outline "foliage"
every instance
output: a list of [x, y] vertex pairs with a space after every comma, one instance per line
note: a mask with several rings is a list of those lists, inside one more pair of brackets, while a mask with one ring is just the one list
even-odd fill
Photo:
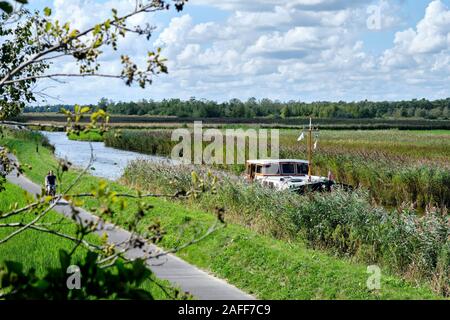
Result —
[[133, 130], [113, 130], [104, 135], [104, 142], [106, 146], [149, 154], [156, 155], [169, 156], [173, 147], [177, 143], [171, 141], [171, 131], [153, 131], [145, 130], [141, 131]]
[[[71, 261], [70, 253], [61, 249], [59, 253], [60, 263], [60, 267], [47, 270], [47, 274], [41, 277], [38, 276], [33, 268], [27, 271], [23, 270], [22, 264], [11, 261], [5, 261], [0, 268], [0, 286], [6, 293], [3, 298], [15, 300], [20, 299], [78, 300], [83, 299], [144, 299], [148, 300], [153, 299], [150, 293], [138, 287], [150, 277], [151, 273], [142, 260], [135, 260], [129, 267], [121, 262], [115, 263], [113, 268], [105, 269], [98, 265], [98, 255], [92, 252], [87, 252], [84, 261]], [[67, 271], [72, 264], [78, 266], [81, 277], [82, 284], [79, 289], [69, 289], [67, 285], [68, 272]]]
[[[126, 251], [142, 247], [146, 243], [159, 243], [166, 234], [159, 224], [152, 222], [145, 227], [146, 231], [140, 236], [137, 229], [138, 224], [142, 227], [141, 219], [153, 210], [153, 206], [144, 203], [142, 199], [156, 197], [173, 197], [173, 195], [144, 195], [125, 192], [119, 193], [105, 181], [99, 181], [85, 188], [85, 192], [75, 192], [79, 187], [86, 170], [73, 171], [69, 162], [60, 160], [54, 170], [58, 179], [58, 188], [59, 192], [54, 198], [43, 195], [37, 195], [37, 200], [29, 199], [27, 205], [21, 206], [16, 205], [0, 215], [0, 220], [13, 218], [12, 222], [2, 223], [0, 227], [10, 229], [8, 233], [0, 237], [0, 245], [12, 241], [19, 234], [30, 230], [45, 233], [71, 241], [73, 245], [70, 256], [80, 248], [87, 249], [98, 257], [95, 262], [102, 268], [112, 268], [115, 276], [118, 267], [122, 271], [122, 261], [128, 263], [132, 262], [125, 255]], [[107, 242], [107, 238], [103, 237], [100, 245], [92, 242], [87, 237], [98, 230], [98, 223], [94, 221], [79, 221], [79, 212], [75, 205], [80, 207], [87, 206], [102, 221], [112, 221], [126, 209], [130, 202], [137, 204], [127, 211], [132, 214], [123, 224], [130, 232], [130, 236], [122, 241], [119, 246]], [[39, 182], [48, 169], [42, 166], [42, 153], [49, 152], [47, 148], [40, 150], [39, 146], [44, 146], [49, 143], [41, 134], [26, 130], [19, 130], [3, 129], [6, 136], [2, 137], [5, 145], [15, 146], [7, 141], [19, 141], [19, 147], [28, 146], [28, 155], [33, 152], [41, 162], [34, 171], [30, 165], [26, 171], [27, 175], [36, 171]], [[59, 227], [62, 220], [55, 223], [46, 223], [41, 221], [50, 213], [52, 208], [63, 198], [68, 201], [72, 212], [71, 218], [79, 223], [73, 224], [76, 229], [75, 234], [63, 232]], [[129, 277], [129, 271], [121, 275], [130, 279], [129, 289], [122, 287], [126, 292], [118, 291], [116, 287], [112, 286], [110, 291], [105, 291], [106, 297], [118, 298], [129, 297], [125, 294], [140, 294], [145, 292], [138, 289], [140, 282], [135, 279]], [[37, 280], [35, 272], [31, 270], [22, 274], [24, 283], [24, 294], [44, 294], [42, 290], [32, 291], [29, 286], [34, 286]], [[168, 250], [175, 252], [205, 238], [220, 227], [220, 223], [216, 223], [208, 229], [205, 234], [199, 234], [179, 248]], [[198, 186], [185, 194], [194, 196], [200, 192], [210, 192], [198, 182]], [[146, 252], [138, 259], [144, 261], [153, 258], [154, 252], [150, 251]], [[39, 280], [51, 281], [56, 280], [55, 270]], [[88, 273], [85, 280], [92, 282], [92, 291], [99, 284], [89, 279], [94, 274]], [[28, 213], [33, 213], [32, 221], [25, 222], [23, 216]], [[93, 292], [89, 292], [82, 296], [67, 296], [67, 298], [85, 298]], [[91, 206], [90, 202], [81, 199], [95, 198], [95, 205]], [[185, 298], [176, 290], [173, 298]], [[7, 290], [10, 283], [6, 283], [0, 289]], [[169, 252], [161, 252], [157, 256], [163, 256]], [[110, 285], [105, 280], [101, 285]], [[73, 125], [77, 127], [76, 116]], [[135, 201], [124, 201], [128, 198]], [[105, 290], [98, 286], [97, 290]], [[93, 164], [89, 163], [87, 169]]]
[[[39, 16], [34, 16], [23, 10], [18, 13], [20, 20], [14, 24], [8, 24], [9, 16], [5, 14], [0, 14], [0, 37], [2, 41], [0, 48], [0, 78], [14, 69], [29, 57], [38, 54], [40, 49], [37, 44], [29, 45], [34, 42], [34, 36], [32, 32], [34, 25], [42, 21]], [[36, 82], [36, 78], [29, 78], [19, 82], [15, 82], [5, 85], [0, 80], [0, 120], [16, 115], [21, 111], [27, 102], [35, 101], [35, 96], [32, 92], [32, 87]], [[26, 66], [16, 72], [16, 77], [20, 78], [25, 77], [31, 74], [41, 74], [48, 68], [48, 64], [43, 61], [37, 61], [37, 62]]]
[[104, 135], [102, 134], [97, 130], [91, 130], [88, 132], [80, 132], [78, 135], [73, 133], [69, 133], [68, 137], [70, 140], [87, 141], [96, 142], [100, 142], [104, 140]]

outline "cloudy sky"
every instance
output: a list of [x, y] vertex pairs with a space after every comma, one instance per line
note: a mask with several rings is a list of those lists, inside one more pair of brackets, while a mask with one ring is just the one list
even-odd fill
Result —
[[[46, 92], [57, 99], [50, 99], [45, 103], [95, 103], [102, 97], [119, 101], [172, 98], [188, 99], [192, 97], [222, 101], [237, 97], [246, 101], [249, 97], [307, 101], [324, 100], [388, 100], [422, 98], [436, 99], [450, 96], [450, 0], [226, 0], [191, 0], [181, 14], [174, 11], [143, 15], [134, 18], [131, 24], [152, 24], [157, 28], [151, 39], [130, 37], [121, 42], [119, 54], [107, 51], [102, 59], [103, 70], [113, 72], [120, 69], [119, 58], [123, 52], [142, 62], [147, 51], [159, 47], [163, 47], [163, 55], [169, 59], [169, 74], [156, 77], [153, 85], [146, 88], [128, 87], [120, 80], [102, 79], [71, 80], [63, 84], [46, 81], [39, 83]], [[124, 13], [135, 0], [31, 0], [31, 7], [41, 9], [47, 6], [52, 7], [54, 16], [62, 21], [70, 21], [73, 27], [84, 28], [109, 16], [113, 7]], [[54, 70], [63, 71], [77, 70], [74, 63], [63, 61], [53, 66]]]

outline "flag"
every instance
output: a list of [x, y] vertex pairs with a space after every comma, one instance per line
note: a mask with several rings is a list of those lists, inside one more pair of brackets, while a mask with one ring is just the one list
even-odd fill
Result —
[[304, 132], [302, 132], [297, 141], [302, 141], [304, 138]]
[[314, 146], [314, 150], [316, 150], [318, 141], [315, 141]]

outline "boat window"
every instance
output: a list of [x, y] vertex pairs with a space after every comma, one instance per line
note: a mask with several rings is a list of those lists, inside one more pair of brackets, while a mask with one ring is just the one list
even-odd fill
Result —
[[262, 173], [262, 166], [258, 165], [256, 168], [256, 173]]
[[300, 174], [304, 175], [308, 174], [308, 165], [305, 163], [299, 163], [301, 164], [297, 164], [297, 173]]
[[295, 164], [291, 163], [285, 163], [283, 164], [282, 165], [282, 170], [283, 174], [295, 174]]
[[263, 174], [274, 175], [280, 174], [280, 168], [278, 164], [271, 164], [264, 166], [263, 170]]

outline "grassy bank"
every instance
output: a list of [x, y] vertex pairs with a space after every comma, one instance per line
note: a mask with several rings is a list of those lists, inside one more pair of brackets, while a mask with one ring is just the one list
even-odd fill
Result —
[[[408, 282], [383, 270], [382, 287], [381, 291], [369, 291], [366, 286], [367, 274], [365, 264], [355, 263], [344, 257], [339, 258], [321, 251], [307, 248], [302, 241], [289, 241], [279, 240], [270, 235], [260, 234], [249, 228], [232, 223], [228, 223], [227, 227], [212, 235], [202, 242], [192, 245], [177, 254], [185, 260], [211, 272], [259, 298], [274, 299], [420, 299], [437, 298], [428, 285]], [[215, 219], [214, 215], [202, 210], [187, 208], [186, 204], [157, 199], [150, 199], [142, 201], [155, 207], [142, 217], [139, 227], [144, 232], [151, 224], [160, 223], [167, 233], [161, 244], [167, 248], [173, 247], [192, 239], [193, 235], [209, 227]], [[8, 145], [17, 155], [21, 161], [32, 165], [33, 170], [25, 172], [33, 180], [40, 183], [47, 170], [57, 165], [50, 149], [41, 146], [37, 153], [36, 145], [24, 136], [16, 137], [9, 135], [0, 139], [0, 144]], [[123, 226], [133, 217], [139, 205], [134, 201], [129, 200], [126, 209], [117, 213], [112, 219]], [[91, 176], [84, 176], [76, 191], [90, 191], [98, 186], [99, 179]], [[122, 192], [130, 192], [131, 188], [115, 183], [110, 183], [111, 190]], [[95, 199], [91, 199], [83, 205], [88, 209], [100, 206]], [[66, 183], [75, 177], [75, 172], [68, 172]]]
[[[196, 209], [211, 210], [216, 207], [225, 208], [230, 220], [260, 233], [289, 241], [303, 241], [313, 248], [325, 249], [333, 254], [344, 257], [351, 257], [357, 261], [379, 265], [412, 280], [419, 281], [428, 281], [439, 292], [450, 296], [450, 218], [446, 211], [434, 210], [423, 216], [409, 208], [389, 212], [381, 207], [374, 207], [366, 193], [358, 189], [350, 193], [338, 190], [329, 194], [316, 193], [303, 196], [299, 196], [291, 192], [274, 192], [257, 184], [248, 185], [244, 182], [224, 180], [213, 185], [217, 193], [202, 195], [188, 204]], [[191, 176], [189, 168], [154, 164], [144, 160], [138, 160], [131, 163], [124, 174], [123, 182], [146, 191], [171, 193], [181, 190], [192, 190]], [[207, 185], [213, 181], [208, 178], [208, 172], [200, 171], [199, 178]]]
[[[75, 244], [71, 241], [53, 235], [33, 230], [27, 230], [4, 244], [0, 245], [0, 264], [5, 261], [14, 261], [22, 264], [25, 270], [34, 268], [38, 276], [43, 276], [51, 268], [59, 268], [60, 264], [58, 252], [62, 249], [70, 252]], [[6, 190], [0, 193], [0, 213], [7, 212], [16, 205], [23, 206], [34, 198], [13, 184], [7, 183]], [[59, 223], [57, 228], [59, 232], [74, 236], [76, 235], [76, 227], [72, 221], [63, 217], [59, 214], [54, 212], [49, 212], [41, 221], [41, 223], [52, 224]], [[155, 281], [170, 288], [168, 282], [159, 280], [152, 278], [152, 280], [147, 280], [141, 287], [151, 292], [155, 299], [168, 299], [167, 295], [157, 286], [152, 282]], [[87, 250], [80, 246], [73, 256], [73, 262], [78, 261], [82, 261]], [[18, 228], [0, 227], [0, 240]], [[35, 216], [33, 213], [21, 214], [20, 220], [25, 223], [31, 221]], [[92, 243], [100, 244], [100, 239], [95, 235], [91, 234], [85, 239]], [[10, 223], [19, 221], [14, 216], [6, 219], [2, 219], [1, 223]]]

